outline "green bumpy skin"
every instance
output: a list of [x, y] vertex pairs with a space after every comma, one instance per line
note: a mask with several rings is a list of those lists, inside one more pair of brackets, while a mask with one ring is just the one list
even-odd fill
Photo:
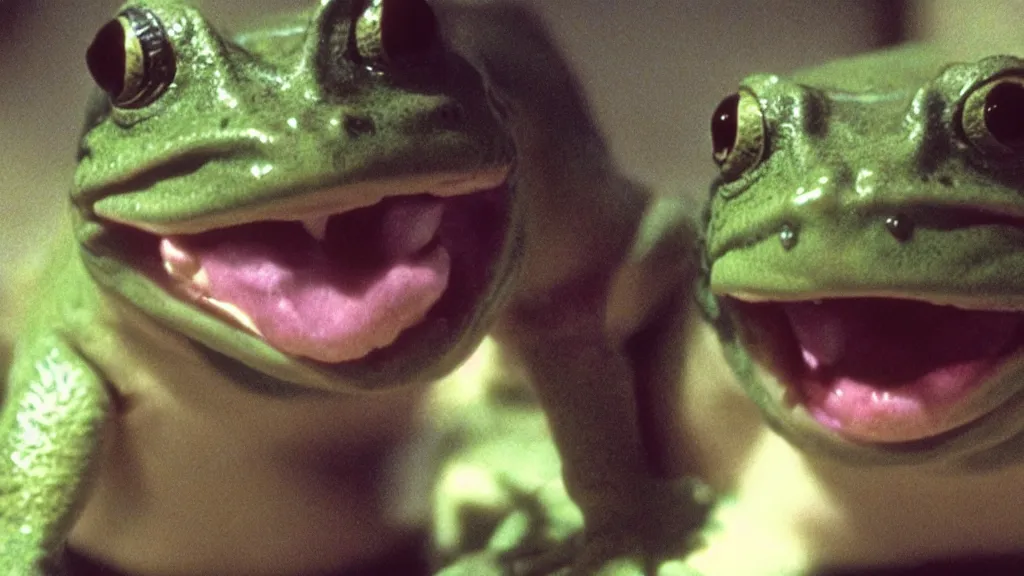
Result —
[[[934, 463], [944, 470], [985, 470], [1022, 462], [1024, 367], [1017, 316], [1024, 305], [1024, 201], [1024, 127], [1024, 60], [1004, 54], [953, 64], [935, 48], [911, 46], [831, 63], [786, 77], [754, 75], [741, 82], [739, 97], [716, 112], [716, 157], [723, 175], [712, 187], [705, 232], [705, 276], [700, 297], [738, 378], [776, 431], [803, 450], [871, 466]], [[946, 338], [959, 321], [976, 335], [959, 349], [989, 338], [998, 344], [951, 359], [956, 354], [927, 342], [929, 330]], [[809, 310], [819, 330], [799, 326], [798, 312]], [[861, 336], [886, 344], [853, 351]], [[886, 364], [921, 363], [912, 374]], [[901, 352], [923, 346], [933, 360]], [[960, 377], [949, 367], [957, 363], [974, 372]], [[855, 355], [866, 371], [851, 367], [848, 356]], [[942, 385], [935, 375], [952, 374]], [[932, 328], [913, 331], [915, 322]], [[930, 320], [941, 315], [951, 324]]]
[[[565, 489], [579, 504], [586, 522], [586, 545], [563, 558], [584, 575], [602, 566], [649, 564], [649, 558], [674, 553], [704, 511], [687, 483], [658, 479], [648, 463], [658, 450], [644, 442], [663, 421], [639, 418], [638, 404], [658, 405], [672, 368], [659, 337], [691, 307], [677, 296], [693, 275], [692, 230], [679, 207], [656, 198], [617, 173], [572, 75], [539, 25], [518, 6], [433, 12], [423, 0], [324, 0], [308, 11], [234, 38], [222, 37], [196, 9], [176, 0], [131, 1], [99, 34], [88, 52], [89, 69], [103, 92], [90, 104], [71, 196], [71, 225], [53, 259], [15, 351], [0, 422], [0, 574], [22, 576], [55, 570], [70, 532], [88, 552], [125, 559], [127, 571], [277, 572], [336, 569], [315, 563], [315, 546], [334, 551], [360, 536], [339, 531], [305, 495], [326, 493], [325, 474], [351, 457], [337, 439], [361, 432], [372, 443], [400, 442], [402, 423], [375, 428], [382, 402], [395, 398], [394, 420], [413, 419], [416, 386], [444, 376], [468, 356], [489, 330], [526, 373], [544, 409], [565, 471]], [[441, 198], [445, 214], [424, 251], [450, 253], [448, 285], [434, 305], [412, 324], [381, 315], [392, 335], [376, 337], [366, 354], [287, 353], [271, 342], [251, 306], [213, 293], [204, 255], [224, 261], [224, 246], [255, 247], [257, 257], [277, 249], [265, 240], [280, 232], [283, 243], [330, 237], [332, 223], [356, 221], [362, 207], [410, 206], [420, 225], [431, 221], [416, 204], [426, 194]], [[141, 510], [164, 510], [150, 543], [125, 546]], [[285, 531], [295, 541], [295, 514], [312, 527], [302, 550], [279, 550]], [[248, 525], [265, 507], [277, 511], [283, 529]], [[242, 567], [231, 565], [216, 546], [247, 546]], [[309, 485], [286, 494], [265, 492], [293, 475]], [[362, 401], [370, 404], [366, 431], [344, 419], [358, 419]], [[274, 566], [293, 553], [312, 564]], [[278, 497], [309, 509], [280, 511]], [[247, 536], [262, 529], [263, 545]]]

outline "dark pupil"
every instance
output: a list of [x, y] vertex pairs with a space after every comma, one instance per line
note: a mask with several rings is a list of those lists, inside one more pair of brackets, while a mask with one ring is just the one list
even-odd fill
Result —
[[97, 34], [87, 51], [86, 59], [89, 70], [99, 87], [115, 98], [121, 94], [124, 88], [125, 68], [126, 55], [124, 49], [125, 40], [123, 27], [118, 20], [111, 20]]
[[721, 164], [725, 161], [732, 150], [736, 140], [737, 134], [738, 106], [740, 98], [739, 94], [733, 94], [722, 101], [714, 111], [711, 128], [714, 154], [714, 158], [717, 163]]
[[991, 89], [986, 98], [984, 114], [985, 124], [989, 131], [1000, 143], [1013, 148], [1019, 148], [1024, 147], [1024, 85], [1011, 82], [1004, 82]]
[[381, 24], [382, 43], [385, 55], [392, 60], [407, 60], [425, 56], [433, 46], [438, 34], [436, 20], [433, 12], [425, 0], [385, 0], [382, 7]]

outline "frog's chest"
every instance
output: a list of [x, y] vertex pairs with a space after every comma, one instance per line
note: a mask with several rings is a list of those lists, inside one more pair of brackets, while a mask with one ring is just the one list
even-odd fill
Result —
[[135, 573], [280, 574], [286, 571], [333, 569], [395, 545], [423, 512], [406, 507], [407, 500], [422, 499], [415, 482], [404, 474], [403, 462], [416, 447], [410, 439], [424, 435], [416, 427], [424, 386], [370, 395], [272, 393], [226, 376], [191, 344], [142, 324], [117, 336], [127, 354], [115, 362], [99, 362], [113, 389], [120, 394], [117, 412], [109, 423], [95, 483], [71, 541], [72, 546]]
[[945, 476], [919, 468], [854, 467], [810, 458], [767, 430], [751, 451], [743, 469], [734, 478], [733, 490], [719, 502], [704, 533], [704, 546], [688, 559], [688, 563], [704, 575], [759, 574], [817, 574], [829, 569], [844, 569], [856, 574], [869, 567], [909, 567], [923, 563], [1020, 554], [1024, 547], [1024, 516], [1016, 505], [1024, 494], [1020, 486], [1024, 471], [1016, 468], [978, 476]]
[[316, 391], [275, 379], [238, 364], [145, 319], [134, 317], [131, 323], [116, 325], [107, 346], [120, 348], [118, 356], [95, 355], [98, 366], [118, 396], [118, 408], [112, 434], [125, 438], [151, 439], [153, 447], [166, 446], [177, 438], [188, 438], [189, 452], [206, 445], [210, 454], [248, 454], [295, 469], [304, 458], [314, 465], [331, 452], [349, 453], [405, 437], [416, 423], [418, 407], [428, 388], [427, 384], [368, 393], [353, 393]]

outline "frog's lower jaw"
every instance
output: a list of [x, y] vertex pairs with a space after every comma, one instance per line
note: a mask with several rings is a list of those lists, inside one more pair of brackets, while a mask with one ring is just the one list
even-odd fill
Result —
[[501, 264], [513, 235], [511, 184], [488, 175], [479, 179], [479, 186], [455, 192], [400, 190], [362, 208], [322, 209], [318, 214], [271, 211], [259, 220], [197, 233], [151, 233], [126, 224], [109, 224], [103, 245], [118, 252], [117, 258], [145, 276], [171, 296], [207, 310], [289, 356], [326, 366], [355, 368], [360, 362], [369, 361], [376, 371], [411, 350], [428, 349], [442, 357], [503, 282]]
[[894, 444], [934, 438], [975, 421], [997, 407], [999, 399], [1009, 395], [993, 377], [1019, 351], [1024, 330], [1024, 313], [968, 310], [909, 300], [878, 298], [849, 298], [828, 300], [751, 303], [732, 301], [746, 328], [752, 355], [785, 385], [785, 402], [803, 406], [818, 425], [858, 443]]

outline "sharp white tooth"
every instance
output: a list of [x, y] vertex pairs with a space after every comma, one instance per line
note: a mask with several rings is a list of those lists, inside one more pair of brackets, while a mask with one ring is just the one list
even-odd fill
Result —
[[203, 298], [204, 302], [212, 308], [232, 319], [236, 322], [256, 335], [262, 337], [262, 333], [249, 316], [239, 308], [233, 304], [216, 300], [212, 298]]
[[182, 280], [186, 280], [198, 273], [201, 269], [201, 264], [199, 260], [191, 254], [170, 240], [165, 238], [160, 242], [160, 251], [164, 270], [172, 277]]
[[326, 215], [326, 216], [311, 218], [300, 221], [307, 231], [307, 232], [319, 241], [323, 241], [325, 237], [326, 229], [330, 215]]
[[200, 269], [191, 277], [191, 282], [194, 287], [204, 293], [208, 293], [210, 288], [210, 282], [209, 277], [205, 269]]

